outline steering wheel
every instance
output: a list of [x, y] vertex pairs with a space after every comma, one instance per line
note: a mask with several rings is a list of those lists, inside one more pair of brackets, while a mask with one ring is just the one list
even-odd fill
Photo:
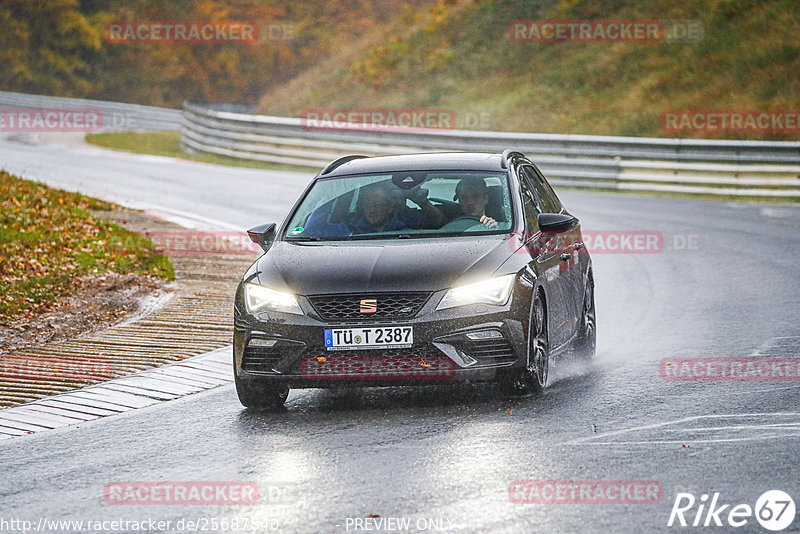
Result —
[[480, 218], [472, 216], [459, 216], [442, 226], [440, 230], [456, 232], [463, 232], [475, 226], [483, 224], [480, 219]]

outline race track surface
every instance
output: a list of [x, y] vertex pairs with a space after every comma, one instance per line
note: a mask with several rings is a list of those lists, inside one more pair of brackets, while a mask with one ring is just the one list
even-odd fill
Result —
[[[501, 398], [492, 386], [460, 386], [334, 391], [292, 390], [284, 412], [261, 414], [243, 410], [231, 385], [80, 425], [0, 442], [0, 515], [3, 519], [100, 521], [114, 519], [172, 521], [164, 530], [179, 531], [178, 520], [238, 518], [240, 532], [249, 520], [251, 532], [355, 532], [398, 524], [378, 519], [407, 518], [410, 531], [505, 532], [605, 532], [700, 531], [667, 524], [677, 493], [719, 495], [719, 504], [731, 504], [719, 517], [724, 522], [732, 505], [752, 505], [764, 491], [785, 490], [800, 507], [800, 381], [795, 380], [679, 381], [662, 379], [659, 366], [664, 358], [798, 357], [800, 353], [800, 206], [792, 206], [561, 191], [561, 200], [581, 221], [584, 232], [661, 232], [663, 248], [647, 253], [592, 253], [597, 290], [598, 358], [590, 368], [569, 364], [551, 367], [552, 384], [542, 397]], [[223, 167], [60, 144], [26, 144], [0, 139], [0, 169], [140, 208], [160, 209], [212, 219], [233, 229], [281, 219], [312, 176], [308, 174]], [[103, 496], [108, 484], [131, 481], [238, 481], [257, 484], [260, 496], [256, 505], [118, 505]], [[659, 503], [532, 504], [511, 502], [510, 483], [525, 480], [604, 481], [656, 481], [663, 490]], [[714, 531], [764, 532], [753, 516], [742, 528], [716, 527]], [[685, 516], [694, 521], [697, 505]], [[787, 531], [800, 531], [798, 520]]]

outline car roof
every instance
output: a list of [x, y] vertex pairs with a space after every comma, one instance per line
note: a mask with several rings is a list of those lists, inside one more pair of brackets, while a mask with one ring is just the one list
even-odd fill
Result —
[[402, 155], [382, 156], [353, 159], [342, 164], [320, 177], [331, 177], [355, 174], [403, 171], [450, 170], [505, 171], [502, 165], [502, 158], [500, 154], [466, 152], [439, 152]]

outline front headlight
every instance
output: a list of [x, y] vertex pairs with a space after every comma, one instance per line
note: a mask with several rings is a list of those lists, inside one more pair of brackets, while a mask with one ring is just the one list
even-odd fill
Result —
[[491, 278], [477, 283], [450, 289], [445, 295], [439, 304], [436, 309], [439, 310], [464, 305], [480, 303], [485, 303], [495, 305], [503, 305], [507, 302], [512, 290], [514, 281], [516, 275], [513, 274]]
[[301, 315], [304, 315], [294, 295], [278, 291], [253, 283], [246, 283], [244, 287], [245, 299], [246, 306], [249, 313], [265, 310], [270, 310]]

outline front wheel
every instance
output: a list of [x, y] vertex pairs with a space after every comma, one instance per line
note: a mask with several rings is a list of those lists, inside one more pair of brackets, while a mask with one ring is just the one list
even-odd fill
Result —
[[273, 410], [282, 406], [288, 397], [289, 389], [286, 385], [280, 384], [261, 383], [259, 380], [245, 380], [235, 376], [235, 384], [238, 397], [242, 405], [248, 408], [259, 410]]
[[595, 358], [596, 352], [596, 317], [593, 278], [590, 276], [587, 281], [584, 294], [580, 328], [574, 347], [575, 352], [579, 359], [586, 362], [590, 362]]
[[547, 385], [550, 359], [545, 307], [540, 294], [536, 294], [532, 308], [528, 340], [528, 366], [523, 370], [519, 371], [504, 381], [504, 385], [508, 392], [514, 395], [541, 394]]

